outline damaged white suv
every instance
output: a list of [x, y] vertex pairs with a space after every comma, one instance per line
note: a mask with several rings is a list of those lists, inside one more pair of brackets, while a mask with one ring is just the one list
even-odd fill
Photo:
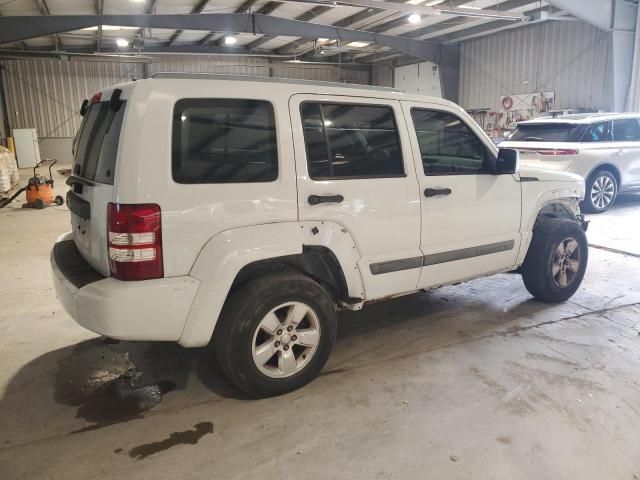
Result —
[[84, 119], [75, 144], [75, 159], [68, 194], [72, 231], [56, 242], [51, 257], [56, 292], [68, 312], [81, 326], [114, 339], [175, 341], [186, 347], [200, 347], [213, 340], [221, 368], [235, 385], [252, 396], [276, 395], [300, 387], [318, 375], [329, 355], [336, 337], [336, 309], [359, 309], [368, 302], [502, 272], [521, 271], [525, 286], [539, 301], [564, 301], [576, 291], [585, 273], [588, 251], [579, 204], [585, 192], [582, 178], [562, 172], [518, 168], [518, 152], [497, 149], [463, 109], [445, 100], [401, 93], [390, 89], [258, 78], [166, 74], [105, 89], [83, 104]]

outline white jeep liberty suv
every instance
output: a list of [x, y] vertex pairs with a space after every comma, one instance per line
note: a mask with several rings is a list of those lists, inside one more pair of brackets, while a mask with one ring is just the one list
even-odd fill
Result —
[[406, 94], [390, 89], [276, 79], [206, 75], [160, 74], [152, 78], [109, 87], [82, 104], [83, 121], [74, 146], [75, 159], [67, 197], [73, 230], [57, 240], [51, 255], [54, 283], [59, 300], [78, 323], [94, 332], [120, 340], [175, 341], [186, 347], [206, 346], [212, 339], [222, 370], [237, 387], [255, 397], [280, 394], [304, 385], [320, 373], [336, 338], [336, 309], [360, 309], [365, 303], [501, 272], [520, 271], [527, 289], [541, 302], [563, 302], [577, 291], [585, 272], [588, 253], [583, 220], [578, 206], [584, 195], [584, 181], [576, 175], [549, 170], [519, 169], [517, 151], [497, 148], [461, 108], [446, 100]]

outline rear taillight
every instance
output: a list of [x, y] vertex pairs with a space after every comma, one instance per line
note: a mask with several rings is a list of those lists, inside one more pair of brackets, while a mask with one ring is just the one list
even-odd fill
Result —
[[579, 151], [576, 149], [537, 149], [536, 151], [539, 155], [550, 156], [575, 155], [577, 155]]
[[90, 101], [91, 104], [95, 104], [100, 102], [101, 100], [102, 92], [96, 92], [92, 97]]
[[155, 204], [125, 204], [109, 203], [107, 219], [108, 233], [108, 250], [111, 275], [120, 280], [144, 280], [164, 277], [163, 276], [161, 225], [161, 208]]

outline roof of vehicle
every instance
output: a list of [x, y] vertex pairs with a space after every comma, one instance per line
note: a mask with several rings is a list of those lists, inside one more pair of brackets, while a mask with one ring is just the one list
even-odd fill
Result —
[[602, 121], [606, 121], [615, 119], [634, 118], [640, 118], [640, 113], [613, 113], [601, 112], [599, 113], [592, 113], [572, 114], [556, 116], [540, 117], [536, 119], [518, 122], [518, 125], [554, 124], [589, 124]]
[[442, 98], [423, 95], [406, 93], [399, 89], [367, 85], [283, 78], [258, 76], [231, 75], [204, 73], [169, 73], [159, 72], [152, 75], [150, 81], [159, 82], [170, 80], [201, 81], [226, 81], [239, 82], [266, 83], [288, 88], [292, 94], [301, 93], [311, 93], [339, 95], [353, 95], [378, 98], [434, 103], [454, 107], [461, 111], [465, 111], [456, 104]]

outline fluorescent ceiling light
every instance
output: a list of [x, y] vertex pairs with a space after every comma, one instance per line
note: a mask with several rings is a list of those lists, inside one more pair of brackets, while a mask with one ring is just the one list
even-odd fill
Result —
[[404, 3], [408, 4], [413, 5], [418, 5], [424, 2], [424, 0], [409, 0]]
[[[106, 31], [127, 30], [137, 30], [140, 28], [138, 27], [122, 26], [106, 25], [102, 25], [102, 31]], [[99, 26], [94, 26], [90, 27], [86, 27], [81, 30], [93, 31], [97, 31], [99, 28]]]
[[228, 45], [232, 45], [236, 44], [237, 40], [235, 37], [231, 36], [225, 36], [224, 41], [225, 44]]
[[472, 6], [462, 5], [457, 8], [468, 9], [477, 10], [481, 10], [481, 7], [476, 6]]
[[123, 38], [118, 38], [116, 41], [117, 46], [120, 47], [126, 47], [129, 45], [129, 41]]
[[458, 9], [443, 9], [445, 8], [439, 10], [441, 14], [455, 15], [468, 17], [485, 18], [492, 18], [506, 20], [522, 21], [526, 21], [528, 17], [511, 15], [507, 13], [497, 12], [493, 11], [494, 13], [480, 9], [479, 10], [471, 9], [467, 9], [467, 11]]
[[421, 19], [421, 16], [417, 14], [411, 14], [408, 18], [409, 23], [415, 24], [420, 23]]
[[346, 44], [346, 46], [360, 48], [370, 45], [369, 43], [365, 42], [357, 41], [356, 41]]

